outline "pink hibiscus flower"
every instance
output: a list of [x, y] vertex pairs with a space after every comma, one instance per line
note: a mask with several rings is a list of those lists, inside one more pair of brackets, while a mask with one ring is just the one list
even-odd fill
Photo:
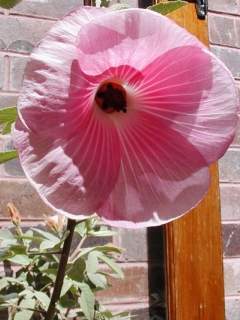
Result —
[[60, 20], [34, 50], [27, 68], [22, 92], [18, 103], [19, 119], [16, 124], [14, 138], [24, 172], [45, 202], [55, 210], [71, 218], [82, 218], [96, 212], [110, 225], [126, 227], [138, 227], [158, 225], [171, 221], [188, 211], [202, 199], [209, 186], [209, 165], [223, 155], [233, 138], [237, 122], [237, 95], [232, 76], [220, 61], [214, 56], [194, 37], [164, 16], [147, 10], [137, 9], [115, 11], [87, 7], [83, 7]]

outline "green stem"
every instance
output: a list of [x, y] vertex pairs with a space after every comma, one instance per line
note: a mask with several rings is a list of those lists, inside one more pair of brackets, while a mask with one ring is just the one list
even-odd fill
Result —
[[75, 220], [68, 219], [67, 228], [67, 230], [69, 233], [67, 237], [64, 242], [62, 253], [60, 260], [56, 279], [51, 299], [46, 315], [45, 320], [52, 320], [55, 315], [56, 309], [56, 304], [59, 300], [63, 284], [67, 265], [71, 247], [74, 231], [75, 227], [77, 223]]

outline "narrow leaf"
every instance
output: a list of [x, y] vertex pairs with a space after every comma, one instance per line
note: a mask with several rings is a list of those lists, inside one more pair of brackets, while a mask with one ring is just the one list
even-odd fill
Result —
[[0, 152], [0, 164], [4, 163], [10, 160], [14, 159], [18, 157], [17, 151], [15, 150], [10, 150], [12, 151]]
[[48, 232], [44, 231], [40, 229], [34, 228], [31, 229], [33, 230], [37, 233], [41, 235], [46, 239], [50, 240], [51, 241], [58, 241], [59, 243], [60, 239], [59, 238]]
[[77, 259], [72, 265], [70, 270], [68, 274], [69, 278], [76, 281], [82, 281], [83, 279], [83, 274], [85, 270], [86, 266], [85, 261], [81, 258]]
[[98, 231], [89, 231], [89, 233], [88, 234], [92, 236], [99, 237], [108, 237], [112, 236], [116, 234], [117, 233], [111, 230], [100, 230]]
[[57, 239], [59, 240], [53, 240], [55, 241], [49, 240], [44, 240], [40, 245], [40, 250], [43, 251], [45, 250], [54, 248], [59, 242], [61, 240]]
[[18, 254], [8, 259], [8, 260], [16, 264], [23, 265], [25, 266], [30, 264], [32, 260], [26, 255], [22, 254]]
[[0, 291], [9, 285], [9, 283], [5, 278], [1, 278], [3, 279], [0, 279]]
[[[0, 124], [3, 124], [7, 122], [15, 122], [17, 117], [17, 108], [15, 107], [6, 107], [8, 108], [4, 108], [0, 109]], [[2, 1], [0, 0], [0, 5]], [[10, 2], [9, 0], [8, 2]]]
[[99, 253], [97, 251], [94, 251], [90, 252], [86, 261], [86, 269], [88, 273], [96, 273], [98, 269], [99, 265], [98, 261], [98, 257]]
[[34, 309], [36, 304], [36, 303], [35, 299], [31, 299], [27, 298], [29, 299], [25, 299], [20, 302], [19, 306], [22, 310], [16, 313], [14, 320], [28, 320], [32, 319], [32, 318], [34, 311], [31, 309]]
[[22, 0], [0, 0], [0, 7], [7, 9], [11, 9], [12, 8], [20, 2]]
[[64, 281], [61, 292], [61, 297], [63, 296], [69, 291], [73, 284], [73, 283], [74, 282], [69, 279], [64, 279]]
[[100, 254], [102, 255], [99, 255], [99, 259], [106, 263], [112, 271], [116, 273], [119, 277], [119, 278], [123, 279], [124, 277], [124, 275], [120, 267], [111, 259], [105, 255], [104, 254]]
[[116, 253], [121, 254], [122, 252], [123, 251], [119, 248], [113, 245], [109, 244], [106, 245], [93, 247], [91, 247], [82, 249], [78, 257], [79, 258], [88, 254], [92, 251], [97, 251], [107, 253]]
[[83, 283], [81, 284], [79, 284], [80, 290], [81, 288], [80, 305], [84, 314], [88, 320], [93, 320], [94, 318], [94, 312], [95, 298], [90, 288], [87, 284]]
[[148, 7], [148, 9], [152, 10], [159, 13], [163, 15], [166, 15], [178, 9], [187, 4], [189, 4], [185, 1], [182, 1], [178, 0], [176, 1], [162, 2], [152, 6]]
[[34, 295], [38, 301], [42, 304], [43, 307], [47, 309], [50, 302], [50, 299], [46, 293], [38, 291], [36, 291], [35, 290]]
[[15, 240], [14, 235], [7, 229], [1, 229], [0, 232], [0, 240], [4, 240], [8, 239]]
[[90, 274], [92, 273], [87, 273], [89, 279], [96, 288], [98, 288], [105, 289], [107, 286], [107, 281], [106, 277], [102, 274], [98, 273]]

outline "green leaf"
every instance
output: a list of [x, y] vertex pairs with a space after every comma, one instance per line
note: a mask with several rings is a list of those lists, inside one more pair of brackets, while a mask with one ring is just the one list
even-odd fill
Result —
[[9, 285], [9, 283], [5, 278], [1, 278], [3, 279], [0, 279], [0, 291]]
[[18, 296], [18, 294], [16, 293], [9, 293], [11, 294], [1, 295], [0, 296], [0, 304], [8, 302], [13, 300], [17, 298]]
[[68, 273], [69, 278], [76, 281], [82, 281], [84, 276], [84, 272], [86, 267], [86, 265], [85, 261], [81, 258], [78, 258], [71, 266], [71, 268], [69, 272]]
[[85, 221], [84, 222], [78, 223], [75, 228], [75, 232], [77, 233], [82, 237], [84, 237], [86, 235], [87, 231], [87, 229]]
[[41, 251], [54, 248], [57, 244], [59, 244], [60, 239], [59, 241], [59, 239], [54, 241], [48, 240], [44, 240], [40, 245], [40, 250], [43, 250]]
[[24, 297], [26, 299], [33, 298], [34, 296], [34, 295], [33, 291], [28, 288], [24, 290], [19, 293], [19, 297]]
[[34, 291], [34, 295], [38, 301], [42, 304], [43, 308], [47, 309], [50, 302], [50, 299], [46, 293], [38, 291]]
[[0, 249], [0, 261], [9, 260], [10, 258], [14, 256], [14, 253], [10, 250], [7, 248], [5, 249]]
[[8, 260], [16, 264], [22, 265], [26, 266], [30, 264], [32, 260], [26, 255], [22, 254], [18, 254], [8, 259]]
[[18, 157], [17, 151], [15, 150], [10, 150], [12, 151], [0, 152], [0, 164], [4, 163], [10, 160], [14, 159]]
[[126, 312], [121, 312], [113, 315], [113, 319], [120, 320], [125, 320], [130, 319], [134, 320], [132, 319], [136, 318], [136, 315], [130, 315], [129, 312], [125, 311]]
[[108, 237], [112, 236], [116, 234], [117, 233], [111, 230], [102, 230], [96, 231], [92, 230], [94, 231], [89, 231], [89, 233], [88, 234], [92, 236], [99, 237]]
[[64, 279], [64, 281], [61, 292], [61, 297], [63, 296], [69, 291], [73, 284], [73, 281], [69, 279]]
[[25, 254], [26, 256], [26, 248], [22, 245], [13, 245], [8, 248], [16, 255], [19, 254]]
[[[10, 230], [6, 229], [1, 229], [0, 232], [0, 238], [1, 248], [5, 248], [4, 250], [8, 249], [6, 247], [10, 247], [8, 246], [13, 245], [17, 244], [18, 240], [17, 242], [17, 237], [14, 236]], [[1, 249], [0, 250], [1, 252]]]
[[173, 11], [174, 11], [187, 4], [189, 3], [185, 1], [176, 0], [178, 1], [174, 1], [162, 2], [152, 6], [148, 7], [148, 9], [152, 10], [159, 13], [163, 15], [166, 15]]
[[0, 7], [7, 9], [13, 8], [14, 6], [18, 4], [21, 0], [0, 0]]
[[28, 286], [27, 282], [14, 278], [9, 277], [5, 277], [4, 280], [11, 284], [17, 284], [21, 286], [26, 287]]
[[121, 269], [118, 264], [114, 262], [114, 260], [110, 258], [103, 254], [99, 254], [99, 259], [106, 263], [112, 271], [117, 274], [119, 278], [123, 279], [124, 277], [124, 275]]
[[121, 254], [122, 252], [122, 250], [120, 248], [113, 245], [107, 244], [107, 245], [92, 247], [82, 249], [80, 253], [77, 258], [83, 257], [84, 256], [88, 254], [92, 251], [97, 251], [105, 253], [116, 253]]
[[26, 298], [28, 299], [24, 299], [20, 302], [19, 306], [22, 310], [17, 312], [14, 317], [14, 320], [30, 320], [32, 318], [34, 311], [28, 309], [34, 309], [36, 304], [36, 303], [35, 299], [31, 298], [33, 299]]
[[94, 312], [95, 298], [93, 293], [88, 285], [84, 283], [80, 283], [79, 286], [81, 290], [80, 303], [80, 305], [84, 314], [88, 320], [93, 320], [94, 318]]
[[15, 238], [13, 234], [7, 229], [1, 229], [0, 232], [0, 240], [7, 240], [5, 239], [11, 240], [15, 240]]
[[98, 261], [98, 257], [99, 253], [97, 251], [94, 251], [90, 252], [86, 261], [86, 271], [89, 273], [96, 273], [98, 269], [99, 265]]
[[102, 274], [98, 273], [92, 273], [94, 274], [88, 273], [87, 274], [87, 275], [89, 279], [96, 288], [98, 288], [105, 289], [107, 286], [107, 281], [106, 277]]
[[35, 240], [33, 236], [33, 231], [29, 229], [30, 230], [28, 230], [21, 236], [20, 237], [21, 240], [23, 240], [23, 242], [25, 245], [25, 246], [29, 247], [32, 241]]
[[44, 231], [40, 229], [34, 228], [31, 229], [33, 230], [37, 233], [43, 236], [44, 238], [54, 242], [58, 241], [59, 243], [60, 239], [59, 238], [48, 232]]
[[[17, 115], [17, 111], [16, 107], [10, 107], [6, 108], [0, 109], [0, 125], [2, 125], [2, 134], [7, 134], [11, 132], [11, 125], [16, 121]], [[0, 5], [2, 1], [3, 0], [0, 0]]]
[[12, 123], [13, 122], [8, 122], [3, 126], [2, 133], [4, 135], [11, 133]]

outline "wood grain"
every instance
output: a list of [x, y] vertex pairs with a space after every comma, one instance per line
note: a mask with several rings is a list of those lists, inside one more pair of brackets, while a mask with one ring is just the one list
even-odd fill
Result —
[[[224, 320], [224, 290], [223, 277], [222, 254], [221, 225], [219, 198], [219, 186], [217, 165], [213, 165], [210, 170], [212, 179], [211, 186], [207, 195], [197, 208], [196, 208], [184, 217], [174, 222], [167, 225], [165, 229], [166, 251], [166, 259], [167, 297], [169, 320]], [[168, 16], [174, 20], [196, 36], [207, 45], [208, 44], [207, 29], [207, 23], [197, 19], [194, 4], [190, 4], [177, 10]]]

